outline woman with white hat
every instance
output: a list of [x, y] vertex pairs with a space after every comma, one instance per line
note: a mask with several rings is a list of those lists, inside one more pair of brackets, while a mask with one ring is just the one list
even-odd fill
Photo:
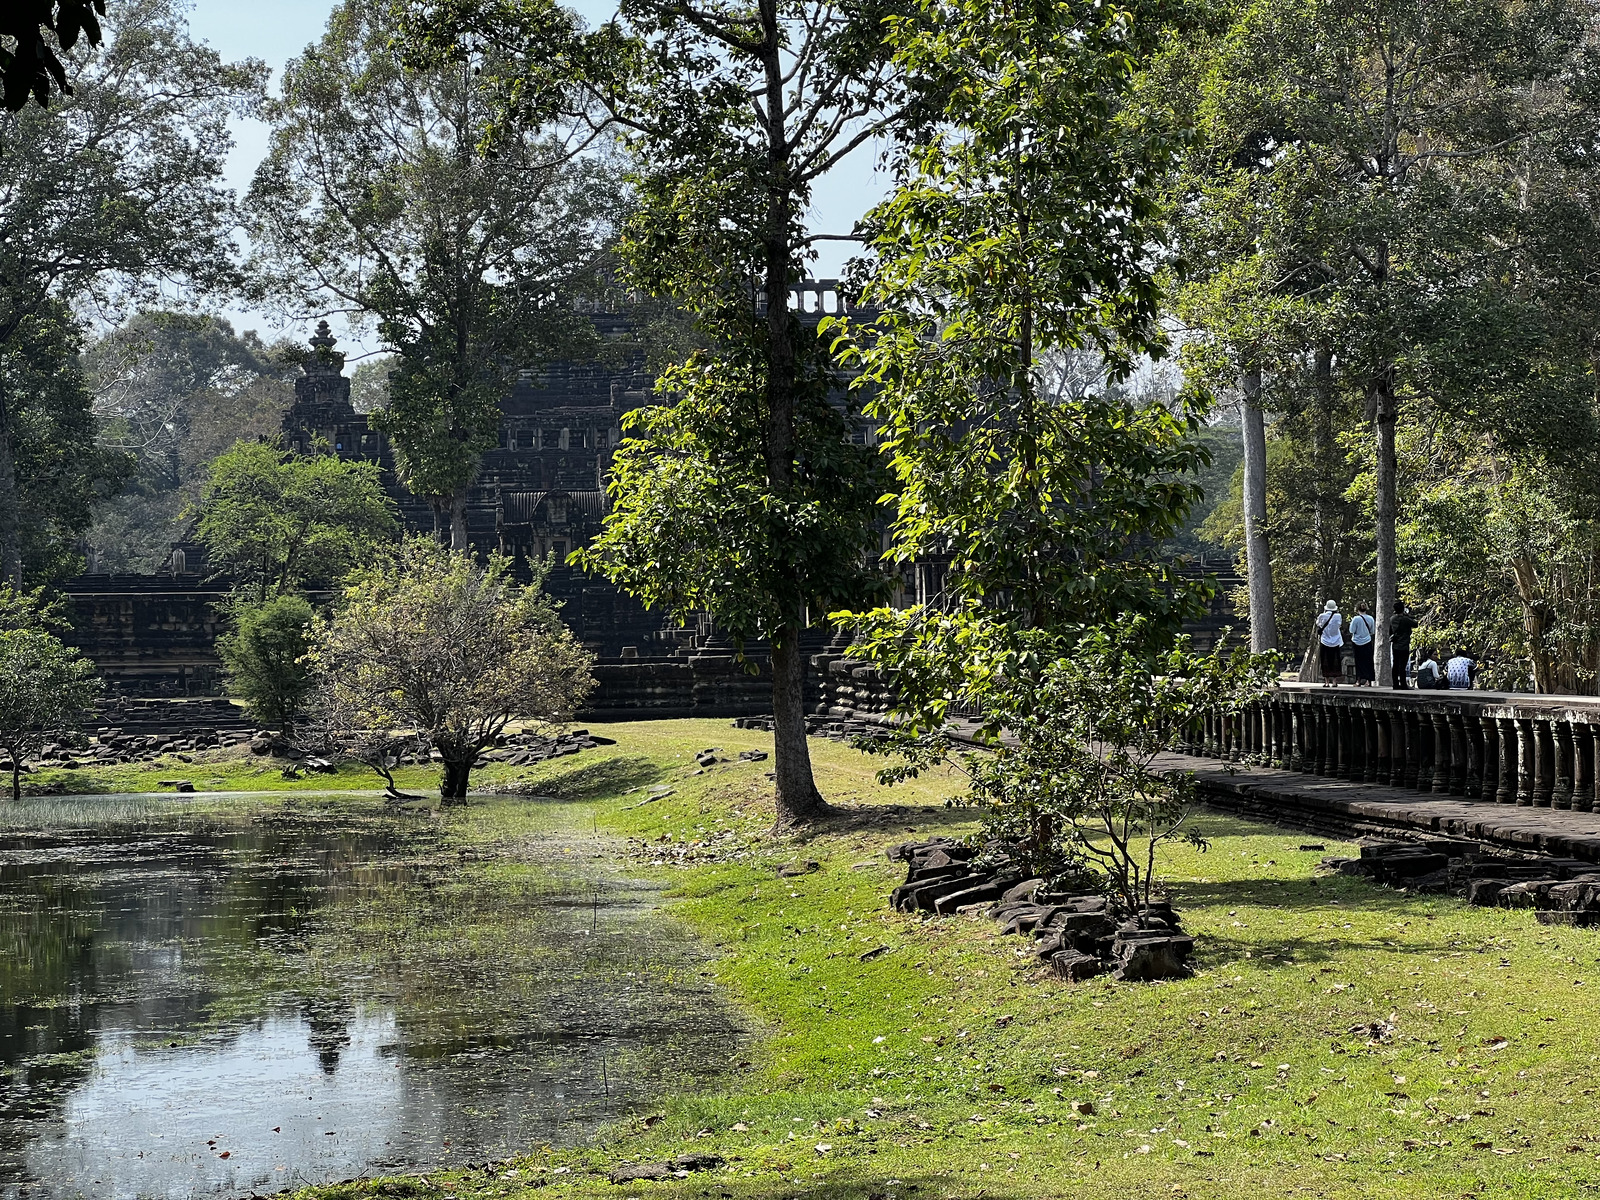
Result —
[[1343, 646], [1342, 626], [1343, 620], [1336, 601], [1330, 599], [1325, 603], [1323, 611], [1317, 618], [1315, 629], [1319, 642], [1319, 663], [1324, 686], [1337, 686], [1341, 672], [1341, 650]]

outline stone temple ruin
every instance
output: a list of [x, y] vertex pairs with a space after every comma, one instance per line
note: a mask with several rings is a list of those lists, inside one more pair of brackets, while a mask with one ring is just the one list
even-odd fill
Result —
[[[565, 555], [596, 535], [607, 509], [605, 482], [626, 412], [651, 402], [651, 383], [642, 354], [557, 362], [521, 373], [504, 400], [498, 444], [486, 452], [465, 509], [470, 543], [481, 551], [499, 550], [522, 562], [554, 554], [557, 564], [546, 583], [571, 628], [598, 657], [599, 692], [588, 715], [739, 715], [768, 709], [767, 682], [735, 661], [733, 645], [705, 620], [687, 628], [645, 608], [604, 579], [564, 565]], [[199, 543], [186, 539], [175, 545], [164, 570], [148, 576], [82, 575], [67, 585], [74, 609], [74, 638], [105, 674], [116, 708], [151, 708], [139, 698], [216, 696], [222, 683], [213, 641], [222, 630], [215, 606], [227, 593], [228, 581], [215, 576]], [[324, 321], [318, 328], [281, 432], [286, 446], [306, 453], [323, 444], [342, 457], [378, 462], [407, 532], [435, 530], [436, 518], [427, 501], [412, 495], [395, 476], [392, 445], [351, 404], [351, 384], [335, 340]], [[809, 324], [847, 307], [834, 280], [803, 282], [790, 302]], [[613, 346], [624, 344], [634, 329], [628, 313], [595, 312], [590, 315], [602, 337]], [[821, 650], [828, 635], [818, 632], [814, 649]]]
[[[737, 661], [732, 643], [704, 618], [687, 628], [646, 609], [606, 580], [565, 565], [565, 555], [595, 536], [607, 510], [606, 480], [626, 413], [653, 401], [644, 355], [608, 353], [590, 361], [559, 361], [521, 373], [503, 401], [498, 444], [485, 453], [465, 513], [470, 543], [482, 552], [497, 550], [521, 561], [555, 555], [547, 586], [579, 639], [596, 654], [599, 688], [585, 717], [596, 720], [647, 716], [750, 716], [770, 711], [769, 683]], [[124, 724], [157, 721], [155, 699], [220, 695], [221, 673], [213, 642], [222, 630], [216, 607], [230, 583], [215, 576], [199, 543], [185, 539], [173, 547], [165, 569], [148, 576], [83, 575], [69, 583], [76, 641], [106, 676], [115, 718]], [[282, 428], [284, 444], [303, 453], [323, 444], [342, 457], [378, 462], [405, 529], [413, 533], [438, 528], [429, 502], [413, 495], [397, 480], [390, 440], [353, 407], [342, 353], [324, 321], [318, 328]], [[813, 632], [815, 710], [851, 722], [862, 705], [854, 667], [824, 629]], [[791, 294], [790, 304], [808, 325], [849, 308], [835, 280], [800, 283]], [[920, 602], [942, 591], [943, 563], [915, 563], [902, 583], [905, 603]], [[598, 311], [589, 314], [602, 338], [614, 349], [629, 344], [634, 320], [628, 313]], [[875, 431], [863, 420], [852, 436], [870, 445]], [[1221, 604], [1201, 636], [1230, 619]], [[759, 666], [761, 647], [746, 647]]]

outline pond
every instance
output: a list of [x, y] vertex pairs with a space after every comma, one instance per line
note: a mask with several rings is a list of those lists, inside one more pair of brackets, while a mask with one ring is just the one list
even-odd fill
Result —
[[595, 834], [587, 808], [524, 798], [485, 801], [517, 810], [516, 832], [488, 848], [452, 838], [447, 822], [429, 815], [387, 814], [373, 801], [282, 797], [184, 805], [171, 797], [54, 798], [5, 807], [0, 834], [0, 1195], [27, 1198], [232, 1195], [507, 1156], [541, 1144], [570, 1144], [671, 1089], [701, 1086], [737, 1063], [747, 1036], [738, 1016], [711, 984], [707, 950], [659, 911], [659, 883], [628, 876]]

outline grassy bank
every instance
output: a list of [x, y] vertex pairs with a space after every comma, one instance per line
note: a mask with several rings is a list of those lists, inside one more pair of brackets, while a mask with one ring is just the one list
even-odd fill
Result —
[[[1023, 942], [978, 919], [927, 920], [888, 912], [884, 898], [903, 873], [881, 854], [889, 842], [970, 828], [968, 813], [942, 805], [948, 786], [935, 779], [887, 790], [872, 782], [873, 762], [836, 743], [813, 742], [820, 785], [845, 813], [806, 837], [773, 837], [768, 763], [729, 762], [695, 774], [695, 750], [770, 749], [770, 738], [713, 721], [597, 726], [618, 744], [515, 773], [518, 782], [591, 807], [594, 827], [620, 835], [638, 870], [671, 872], [675, 911], [716, 947], [715, 971], [764, 1035], [717, 1090], [673, 1097], [583, 1149], [540, 1153], [489, 1172], [433, 1173], [425, 1184], [365, 1183], [320, 1189], [319, 1195], [540, 1196], [896, 1197], [1329, 1196], [1577, 1196], [1600, 1187], [1600, 1134], [1592, 1119], [1600, 1044], [1600, 936], [1536, 925], [1529, 913], [1482, 910], [1321, 875], [1307, 836], [1215, 815], [1203, 819], [1210, 851], [1173, 850], [1165, 868], [1198, 950], [1197, 976], [1168, 985], [1062, 984], [1043, 976]], [[504, 845], [535, 834], [520, 801], [494, 798], [443, 818], [461, 843]], [[727, 1166], [671, 1182], [611, 1185], [604, 1173], [624, 1162], [656, 1161], [691, 1152], [717, 1152]], [[779, 866], [813, 861], [816, 872], [780, 877]]]

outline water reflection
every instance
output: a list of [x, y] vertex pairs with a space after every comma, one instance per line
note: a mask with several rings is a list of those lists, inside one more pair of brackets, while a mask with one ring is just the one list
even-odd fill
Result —
[[667, 1088], [720, 1072], [743, 1037], [735, 1017], [708, 985], [703, 951], [658, 915], [654, 887], [635, 879], [597, 876], [608, 860], [558, 831], [493, 864], [462, 866], [437, 831], [411, 821], [299, 815], [275, 822], [159, 821], [0, 834], [0, 1191], [14, 1199], [246, 1193], [444, 1162], [502, 1156], [541, 1142], [569, 1142]]

